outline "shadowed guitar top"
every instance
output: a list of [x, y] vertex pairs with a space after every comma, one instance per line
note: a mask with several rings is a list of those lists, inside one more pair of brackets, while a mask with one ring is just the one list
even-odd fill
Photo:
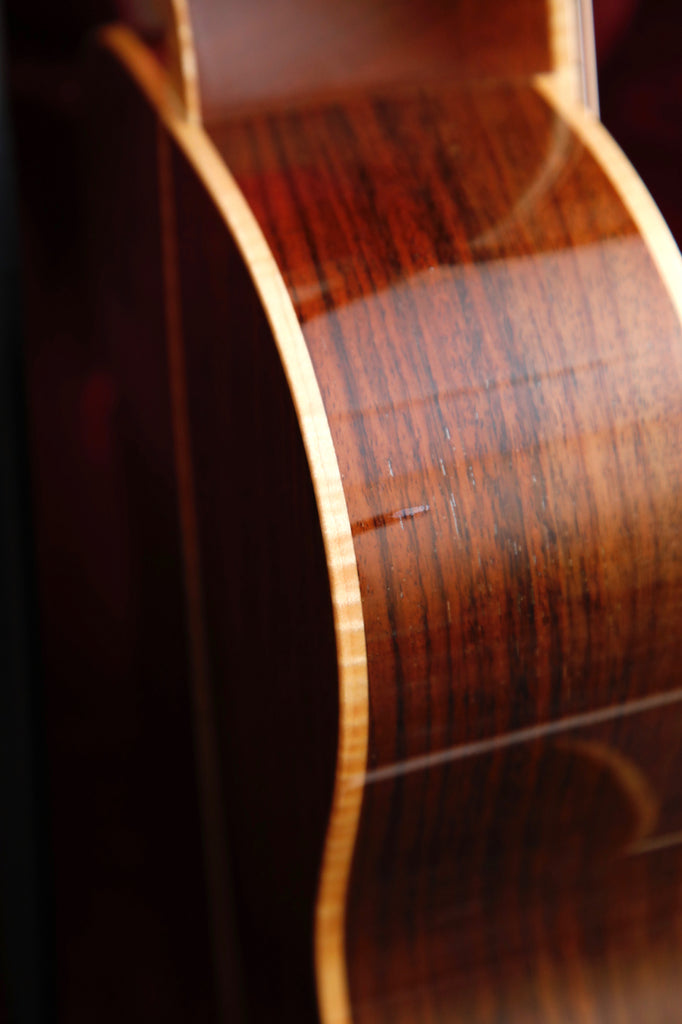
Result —
[[[646, 1022], [671, 1024], [679, 1018], [682, 847], [681, 522], [682, 261], [654, 206], [624, 158], [582, 103], [579, 21], [571, 5], [432, 5], [329, 6], [329, 22], [302, 2], [256, 15], [254, 5], [177, 4], [171, 75], [125, 28], [109, 29], [97, 62], [100, 193], [142, 212], [137, 233], [109, 212], [102, 319], [122, 366], [133, 367], [140, 344], [168, 363], [174, 430], [163, 442], [176, 463], [196, 692], [195, 723], [218, 983], [225, 1013], [242, 1012], [245, 1019], [341, 1022]], [[161, 311], [130, 285], [130, 260], [154, 270]]]

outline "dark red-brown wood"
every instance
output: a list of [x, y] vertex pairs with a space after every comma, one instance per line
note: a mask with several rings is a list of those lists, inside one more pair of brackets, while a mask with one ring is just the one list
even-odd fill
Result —
[[[354, 1020], [678, 1024], [679, 996], [682, 719], [679, 700], [680, 551], [680, 326], [630, 216], [593, 157], [529, 86], [528, 75], [551, 63], [543, 5], [260, 5], [198, 7], [194, 25], [204, 112], [215, 142], [240, 183], [275, 253], [312, 352], [342, 471], [359, 564], [370, 660], [371, 757], [348, 902], [347, 949]], [[60, 1005], [68, 1020], [161, 1016], [209, 1020], [214, 1012], [206, 882], [200, 878], [159, 216], [157, 121], [130, 82], [108, 65], [94, 95], [101, 123], [94, 133], [94, 207], [90, 250], [97, 315], [91, 333], [73, 313], [64, 255], [41, 268], [31, 352], [48, 655], [56, 838]], [[330, 806], [336, 748], [337, 684], [326, 570], [303, 444], [271, 335], [252, 284], [217, 212], [177, 147], [170, 168], [179, 242], [180, 304], [206, 622], [235, 906], [222, 908], [239, 941], [233, 1011], [253, 1021], [316, 1019], [312, 947], [318, 869]], [[66, 332], [98, 339], [90, 351], [71, 345], [72, 376], [63, 368]], [[71, 208], [64, 203], [60, 231], [75, 237]], [[113, 483], [100, 476], [103, 458], [114, 461]], [[54, 479], [64, 491], [55, 518]]]
[[[679, 790], [682, 731], [679, 622], [682, 564], [679, 528], [681, 336], [678, 318], [631, 218], [595, 159], [528, 84], [375, 94], [356, 102], [305, 105], [271, 116], [226, 117], [209, 130], [259, 218], [290, 287], [327, 406], [355, 536], [369, 654], [371, 727], [368, 779], [350, 889], [347, 948], [353, 1009], [356, 1020], [611, 1020], [619, 1013], [672, 1024], [676, 1004], [669, 994], [679, 953]], [[639, 825], [650, 833], [635, 846]]]
[[[677, 315], [635, 224], [595, 157], [531, 86], [535, 60], [481, 76], [402, 67], [390, 42], [367, 73], [313, 82], [292, 57], [293, 79], [243, 75], [243, 91], [210, 77], [204, 43], [220, 37], [196, 20], [207, 130], [250, 203], [278, 262], [310, 350], [339, 462], [357, 557], [368, 651], [370, 747], [348, 897], [345, 944], [354, 1021], [675, 1022], [682, 911], [679, 898], [682, 764], [680, 470], [682, 335]], [[331, 606], [322, 541], [300, 430], [268, 322], [234, 243], [186, 155], [161, 132], [145, 101], [109, 57], [102, 57], [100, 88], [109, 112], [100, 196], [117, 196], [106, 224], [114, 259], [100, 255], [99, 321], [125, 388], [130, 430], [172, 480], [171, 423], [183, 410], [166, 400], [170, 308], [179, 319], [192, 481], [168, 484], [163, 516], [189, 496], [196, 510], [201, 591], [234, 906], [220, 907], [236, 937], [241, 980], [235, 1001], [252, 1021], [316, 1019], [313, 932], [317, 884], [334, 778], [338, 707]], [[161, 190], [163, 172], [172, 202], [178, 289], [169, 305]], [[151, 397], [139, 391], [139, 360], [150, 355], [160, 384]], [[143, 248], [117, 209], [122, 199], [146, 225]], [[425, 31], [426, 49], [447, 37]], [[213, 949], [218, 975], [226, 952]]]

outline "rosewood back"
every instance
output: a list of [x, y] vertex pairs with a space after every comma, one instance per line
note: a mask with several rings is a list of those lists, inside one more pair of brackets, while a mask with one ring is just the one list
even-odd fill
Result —
[[183, 117], [155, 60], [121, 29], [104, 41], [140, 91], [131, 90], [110, 57], [101, 57], [109, 90], [124, 89], [133, 107], [151, 103], [159, 119], [158, 172], [170, 347], [177, 349], [174, 397], [189, 593], [197, 597], [188, 617], [213, 712], [196, 731], [200, 751], [217, 738], [215, 775], [208, 769], [207, 849], [215, 851], [215, 803], [226, 808], [247, 1016], [255, 1020], [313, 1017], [313, 948], [319, 1013], [324, 1021], [676, 1022], [677, 1018], [682, 830], [681, 538], [682, 261], [648, 196], [609, 138], [553, 78], [503, 77], [354, 83], [345, 96], [302, 83], [256, 102], [218, 82], [204, 35], [211, 5], [190, 11], [200, 39], [198, 83], [208, 82], [205, 129]]

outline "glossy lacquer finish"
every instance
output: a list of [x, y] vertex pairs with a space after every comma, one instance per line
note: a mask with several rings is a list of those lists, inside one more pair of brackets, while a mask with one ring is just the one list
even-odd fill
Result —
[[[229, 182], [203, 193], [217, 160], [195, 133], [162, 114], [173, 141], [167, 172], [172, 183], [187, 403], [212, 684], [216, 700], [248, 1012], [253, 1020], [310, 1018], [313, 980], [323, 1021], [673, 1024], [679, 1020], [678, 969], [682, 944], [682, 638], [681, 440], [682, 330], [661, 267], [680, 280], [679, 255], [664, 246], [653, 209], [608, 177], [599, 154], [524, 75], [511, 79], [352, 87], [345, 98], [309, 94], [287, 101], [212, 104], [206, 132], [243, 193], [273, 253], [289, 296], [272, 301], [263, 253], [250, 258], [239, 217], [225, 213]], [[314, 369], [340, 475], [357, 565], [367, 667], [368, 754], [340, 789], [358, 793], [359, 822], [339, 814], [339, 766], [333, 806], [330, 750], [337, 707], [331, 645], [335, 627], [338, 665], [343, 665], [328, 514], [295, 372], [281, 343], [291, 302]], [[338, 705], [340, 751], [360, 714], [342, 681]], [[327, 913], [331, 855], [344, 913]], [[304, 452], [310, 466], [325, 549], [318, 535]], [[308, 874], [322, 865], [317, 894]], [[327, 558], [333, 608], [323, 582]], [[338, 929], [339, 949], [324, 936]]]
[[680, 458], [681, 335], [678, 319], [634, 223], [594, 158], [531, 87], [506, 85], [389, 96], [210, 126], [211, 134], [258, 216], [292, 292], [328, 410], [355, 539], [367, 639], [371, 733], [368, 768], [348, 899], [346, 950], [354, 1020], [671, 1020], [677, 1003], [664, 1000], [679, 956], [679, 847], [666, 838], [682, 829], [679, 783], [682, 769]]

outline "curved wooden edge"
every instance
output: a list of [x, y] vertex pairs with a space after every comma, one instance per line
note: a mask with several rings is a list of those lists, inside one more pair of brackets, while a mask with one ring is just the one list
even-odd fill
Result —
[[583, 104], [598, 117], [599, 109], [594, 28], [591, 0], [546, 0], [546, 5], [552, 67], [551, 75], [557, 89], [568, 101]]
[[369, 711], [366, 643], [359, 580], [348, 511], [330, 428], [309, 352], [286, 286], [262, 232], [243, 195], [208, 136], [197, 123], [183, 116], [182, 105], [170, 90], [167, 77], [152, 54], [129, 30], [116, 25], [100, 32], [100, 41], [119, 61], [157, 112], [160, 120], [201, 179], [219, 211], [246, 264], [273, 333], [297, 413], [315, 491], [327, 559], [335, 627], [339, 681], [339, 739], [334, 796], [323, 856], [316, 909], [315, 956], [320, 1011], [324, 1024], [345, 1024], [351, 1020], [345, 952], [346, 896], [361, 806], [363, 788], [357, 784], [366, 771]]
[[595, 116], [600, 117], [600, 109], [594, 16], [592, 0], [577, 0], [578, 4], [579, 29], [580, 39], [582, 46], [582, 65], [585, 99], [587, 107]]
[[188, 120], [197, 124], [202, 123], [202, 107], [197, 64], [192, 25], [187, 0], [164, 0], [166, 11], [166, 19], [165, 42], [167, 58], [167, 71], [170, 81], [182, 104], [184, 113]]
[[534, 83], [536, 90], [572, 129], [591, 153], [609, 179], [638, 229], [650, 253], [652, 259], [664, 283], [682, 325], [682, 255], [663, 217], [639, 175], [619, 146], [597, 118], [583, 107], [568, 100], [552, 74], [536, 76]]

